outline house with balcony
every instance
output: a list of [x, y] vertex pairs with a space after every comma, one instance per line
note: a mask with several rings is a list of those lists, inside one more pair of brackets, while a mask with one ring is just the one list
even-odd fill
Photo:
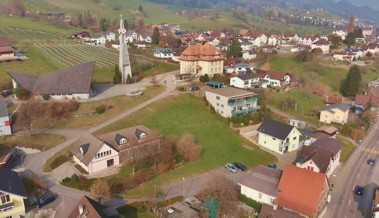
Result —
[[154, 56], [160, 58], [172, 58], [173, 56], [173, 52], [171, 48], [158, 48], [154, 50]]
[[20, 218], [25, 216], [25, 210], [24, 199], [27, 199], [27, 194], [22, 183], [18, 173], [4, 168], [0, 168], [0, 217], [7, 218]]
[[331, 123], [338, 123], [343, 125], [343, 124], [347, 123], [350, 109], [350, 105], [342, 103], [338, 104], [335, 104], [329, 105], [324, 108], [320, 111], [320, 120], [321, 122], [330, 124]]
[[261, 124], [257, 130], [258, 132], [258, 144], [268, 149], [280, 154], [297, 150], [300, 147], [299, 142], [301, 134], [299, 130], [295, 127], [288, 124], [277, 121], [270, 119], [265, 119]]
[[206, 98], [209, 103], [214, 107], [216, 112], [222, 116], [227, 118], [236, 115], [244, 114], [256, 111], [261, 108], [257, 104], [258, 100], [257, 95], [253, 92], [251, 92], [231, 87], [226, 87], [228, 88], [223, 88], [208, 90], [205, 93]]
[[260, 80], [258, 76], [254, 73], [249, 73], [241, 75], [240, 75], [230, 78], [230, 85], [239, 88], [250, 88], [259, 87], [261, 83], [259, 82]]

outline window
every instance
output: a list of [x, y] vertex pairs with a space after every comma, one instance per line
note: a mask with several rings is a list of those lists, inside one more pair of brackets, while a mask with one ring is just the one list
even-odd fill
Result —
[[308, 166], [307, 165], [307, 170], [312, 171], [314, 171], [314, 167]]
[[219, 103], [215, 104], [218, 106], [219, 106]]
[[220, 96], [216, 96], [216, 100], [220, 100]]
[[276, 141], [276, 138], [271, 138], [275, 141]]
[[221, 111], [221, 114], [223, 114], [223, 111]]
[[262, 193], [259, 193], [258, 196], [259, 199], [263, 198], [262, 197]]
[[296, 140], [297, 138], [298, 137], [293, 137], [293, 140]]
[[249, 83], [249, 81], [244, 81], [244, 85], [248, 85]]
[[5, 195], [1, 196], [1, 203], [4, 204], [10, 202], [10, 197], [8, 193], [7, 195]]
[[222, 109], [224, 106], [222, 103], [221, 105]]

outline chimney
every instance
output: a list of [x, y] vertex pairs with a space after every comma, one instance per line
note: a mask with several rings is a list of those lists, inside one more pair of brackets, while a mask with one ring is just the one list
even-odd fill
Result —
[[84, 210], [84, 206], [83, 205], [79, 205], [79, 214], [81, 215], [82, 214]]

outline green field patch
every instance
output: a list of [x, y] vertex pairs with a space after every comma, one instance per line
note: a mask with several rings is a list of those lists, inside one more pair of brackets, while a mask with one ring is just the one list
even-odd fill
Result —
[[30, 136], [25, 135], [21, 135], [1, 136], [0, 139], [0, 144], [6, 144], [10, 146], [16, 146], [30, 148], [36, 149], [44, 151], [57, 145], [64, 142], [66, 139], [64, 136], [56, 134], [44, 133], [40, 133], [38, 134], [34, 134]]

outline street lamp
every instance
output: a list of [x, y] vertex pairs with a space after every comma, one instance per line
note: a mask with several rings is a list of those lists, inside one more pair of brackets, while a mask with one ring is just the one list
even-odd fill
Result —
[[182, 200], [184, 200], [185, 194], [185, 179], [183, 176], [183, 188], [182, 193], [183, 191], [182, 196]]

